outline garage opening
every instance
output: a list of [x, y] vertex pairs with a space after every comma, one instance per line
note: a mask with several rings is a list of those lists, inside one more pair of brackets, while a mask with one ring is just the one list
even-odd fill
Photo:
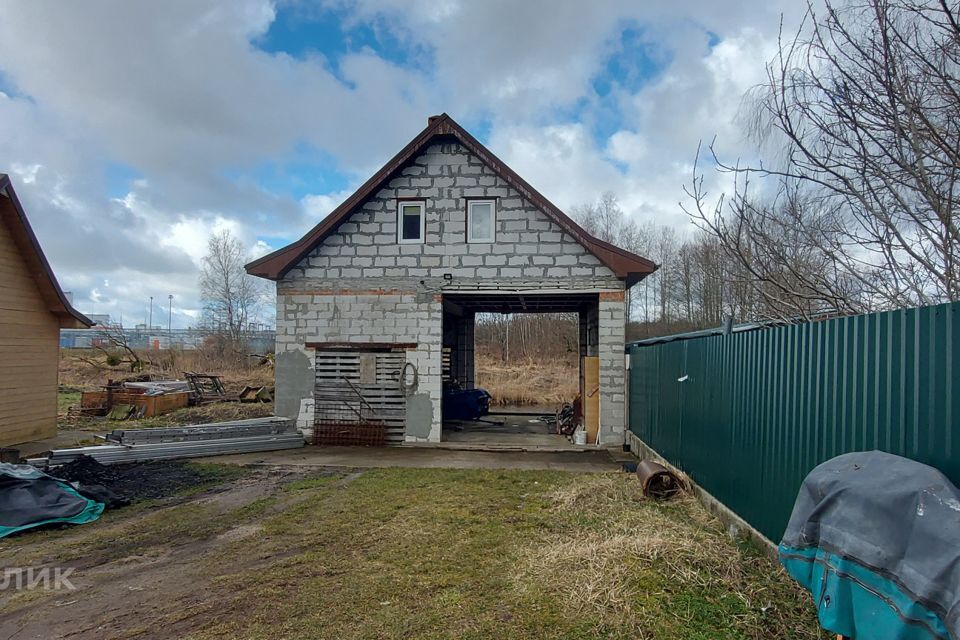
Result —
[[[577, 439], [588, 445], [596, 442], [599, 424], [598, 294], [569, 294], [478, 292], [443, 296], [443, 330], [444, 362], [443, 441], [451, 443], [503, 445], [525, 447], [578, 448]], [[489, 413], [484, 413], [484, 402], [489, 402]], [[492, 396], [485, 399], [480, 389]]]

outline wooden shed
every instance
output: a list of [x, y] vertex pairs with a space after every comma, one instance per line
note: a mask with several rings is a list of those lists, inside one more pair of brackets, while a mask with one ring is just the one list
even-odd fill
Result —
[[0, 174], [0, 299], [0, 447], [54, 436], [56, 432], [59, 332], [61, 327], [76, 328], [90, 327], [91, 321], [72, 307], [59, 286], [35, 236], [7, 175]]

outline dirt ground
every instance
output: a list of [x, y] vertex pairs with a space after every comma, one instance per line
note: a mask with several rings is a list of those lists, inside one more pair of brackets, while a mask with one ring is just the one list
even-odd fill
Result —
[[730, 542], [722, 528], [689, 497], [663, 504], [643, 499], [635, 478], [625, 474], [573, 474], [553, 471], [434, 469], [340, 469], [273, 466], [242, 469], [239, 476], [194, 491], [109, 511], [97, 522], [73, 528], [40, 531], [0, 540], [0, 570], [25, 566], [70, 568], [74, 590], [0, 590], [0, 639], [241, 638], [616, 638], [701, 639], [820, 638], [811, 601], [777, 566], [747, 546]]
[[194, 626], [193, 610], [216, 602], [214, 579], [270, 562], [271, 557], [232, 558], [228, 566], [221, 566], [217, 556], [237, 541], [259, 534], [263, 529], [255, 520], [292, 506], [297, 500], [296, 494], [283, 494], [281, 487], [296, 480], [343, 473], [272, 468], [249, 471], [229, 483], [192, 495], [175, 497], [107, 512], [98, 523], [69, 529], [37, 532], [8, 539], [0, 543], [0, 569], [16, 566], [55, 566], [75, 569], [68, 579], [77, 590], [58, 592], [0, 592], [0, 638], [181, 638]]

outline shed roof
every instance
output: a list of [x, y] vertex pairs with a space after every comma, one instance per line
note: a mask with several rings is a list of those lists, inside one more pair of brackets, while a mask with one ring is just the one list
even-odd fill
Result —
[[92, 326], [93, 322], [72, 307], [59, 285], [33, 231], [8, 175], [0, 173], [0, 218], [9, 231], [29, 271], [37, 284], [40, 293], [50, 312], [57, 316], [62, 328], [79, 328]]
[[445, 114], [429, 117], [427, 127], [420, 133], [355, 192], [298, 241], [249, 263], [245, 266], [249, 274], [273, 280], [279, 279], [313, 250], [368, 198], [377, 192], [387, 180], [431, 143], [436, 136], [451, 136], [485, 163], [520, 194], [571, 235], [602, 263], [627, 283], [628, 287], [656, 270], [657, 266], [654, 262], [592, 236], [522, 178], [449, 116]]

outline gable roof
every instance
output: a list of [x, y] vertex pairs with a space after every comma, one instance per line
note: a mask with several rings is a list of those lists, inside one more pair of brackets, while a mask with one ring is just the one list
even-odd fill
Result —
[[593, 237], [541, 194], [445, 113], [428, 118], [428, 126], [348, 198], [298, 241], [249, 263], [246, 267], [247, 273], [272, 280], [280, 279], [314, 249], [368, 198], [373, 195], [398, 171], [430, 144], [435, 136], [451, 136], [485, 163], [521, 195], [572, 236], [585, 248], [620, 278], [625, 279], [628, 287], [656, 270], [658, 266], [652, 261]]
[[28, 270], [37, 284], [38, 289], [49, 311], [59, 318], [61, 328], [80, 328], [92, 326], [93, 322], [88, 318], [74, 309], [67, 299], [59, 285], [31, 227], [21, 204], [14, 190], [9, 175], [0, 173], [0, 220], [9, 230], [13, 240], [19, 251]]

